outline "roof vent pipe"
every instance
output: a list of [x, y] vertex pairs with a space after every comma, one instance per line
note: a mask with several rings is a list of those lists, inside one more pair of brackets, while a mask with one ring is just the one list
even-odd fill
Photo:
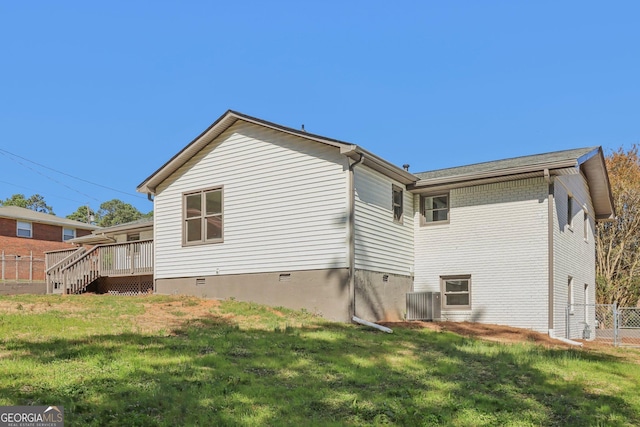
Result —
[[403, 169], [408, 172], [409, 170], [410, 165], [408, 164], [403, 164]]
[[304, 124], [302, 124], [301, 127], [302, 132], [306, 132]]

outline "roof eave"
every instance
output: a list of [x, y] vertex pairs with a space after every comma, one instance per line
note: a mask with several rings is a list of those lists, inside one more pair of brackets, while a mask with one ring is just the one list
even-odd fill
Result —
[[417, 190], [423, 188], [441, 185], [457, 185], [460, 187], [467, 185], [467, 183], [488, 179], [503, 177], [516, 176], [548, 170], [551, 171], [570, 168], [577, 166], [575, 160], [567, 160], [541, 164], [531, 165], [505, 169], [459, 175], [455, 176], [426, 179], [420, 179], [412, 188]]
[[615, 206], [612, 193], [605, 160], [604, 154], [601, 147], [599, 147], [579, 158], [578, 163], [580, 169], [587, 180], [590, 193], [595, 212], [595, 219], [602, 221], [607, 221], [614, 220], [616, 216]]
[[143, 193], [155, 193], [157, 186], [188, 161], [189, 159], [239, 120], [265, 127], [309, 140], [339, 148], [342, 150], [353, 150], [355, 145], [337, 140], [290, 128], [240, 113], [232, 110], [228, 110], [204, 131], [193, 140], [167, 162], [137, 186], [137, 191]]
[[353, 158], [358, 159], [360, 154], [365, 154], [364, 164], [404, 184], [415, 183], [419, 179], [412, 174], [361, 148], [357, 145], [283, 126], [239, 113], [232, 110], [229, 110], [167, 162], [146, 179], [137, 187], [137, 191], [143, 193], [155, 193], [158, 185], [166, 179], [183, 165], [198, 152], [239, 120], [254, 124], [316, 142], [339, 148], [341, 153]]
[[403, 184], [408, 185], [415, 183], [419, 178], [407, 171], [358, 146], [353, 144], [351, 147], [341, 149], [341, 153], [355, 160], [359, 160], [362, 154], [364, 158], [363, 164], [380, 173]]

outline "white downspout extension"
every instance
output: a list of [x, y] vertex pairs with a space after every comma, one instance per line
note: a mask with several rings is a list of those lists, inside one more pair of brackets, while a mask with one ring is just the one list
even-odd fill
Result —
[[560, 337], [555, 337], [553, 329], [549, 329], [549, 337], [553, 339], [558, 340], [562, 342], [570, 345], [582, 347], [583, 343], [571, 340], [566, 338]]
[[350, 310], [349, 317], [351, 320], [355, 315], [355, 299], [356, 295], [355, 288], [355, 186], [354, 171], [355, 167], [363, 163], [365, 159], [364, 154], [360, 154], [359, 160], [349, 165], [348, 181], [349, 191], [348, 201], [347, 224], [348, 266], [349, 282], [349, 312]]

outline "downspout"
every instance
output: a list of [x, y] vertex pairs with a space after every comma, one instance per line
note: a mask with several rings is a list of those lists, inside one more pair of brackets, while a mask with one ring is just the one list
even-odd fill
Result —
[[348, 256], [349, 293], [349, 319], [352, 319], [355, 315], [355, 301], [356, 297], [355, 280], [355, 186], [354, 171], [355, 167], [363, 163], [365, 159], [364, 154], [360, 154], [359, 160], [349, 165], [348, 182], [349, 193], [347, 211], [347, 234]]
[[156, 273], [155, 246], [156, 238], [155, 215], [155, 202], [154, 197], [156, 188], [150, 189], [151, 191], [147, 192], [147, 197], [149, 201], [153, 203], [154, 210], [153, 223], [154, 223], [153, 230], [153, 244], [152, 248], [153, 258], [153, 280], [152, 278], [153, 286], [153, 292], [155, 293], [157, 288], [156, 283]]
[[550, 337], [555, 337], [554, 328], [554, 238], [554, 217], [553, 213], [554, 209], [554, 181], [550, 174], [549, 169], [544, 169], [544, 176], [545, 180], [548, 185], [548, 199], [547, 197], [548, 216], [547, 220], [548, 224], [548, 332]]

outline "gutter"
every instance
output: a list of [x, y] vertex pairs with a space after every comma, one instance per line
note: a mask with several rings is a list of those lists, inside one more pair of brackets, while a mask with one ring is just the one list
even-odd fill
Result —
[[440, 184], [460, 183], [470, 181], [489, 178], [494, 178], [500, 176], [506, 176], [545, 171], [548, 173], [550, 170], [557, 169], [577, 168], [576, 160], [559, 161], [547, 164], [516, 167], [507, 169], [486, 171], [482, 172], [457, 175], [444, 177], [420, 179], [412, 188], [418, 189], [422, 187], [432, 186]]
[[[348, 260], [347, 258], [349, 281], [349, 318], [355, 317], [355, 191], [354, 168], [363, 163], [365, 159], [365, 155], [361, 153], [359, 160], [353, 163], [350, 163], [348, 169], [348, 186], [349, 190], [347, 212], [347, 232]], [[349, 157], [347, 155], [347, 161], [349, 161]]]

